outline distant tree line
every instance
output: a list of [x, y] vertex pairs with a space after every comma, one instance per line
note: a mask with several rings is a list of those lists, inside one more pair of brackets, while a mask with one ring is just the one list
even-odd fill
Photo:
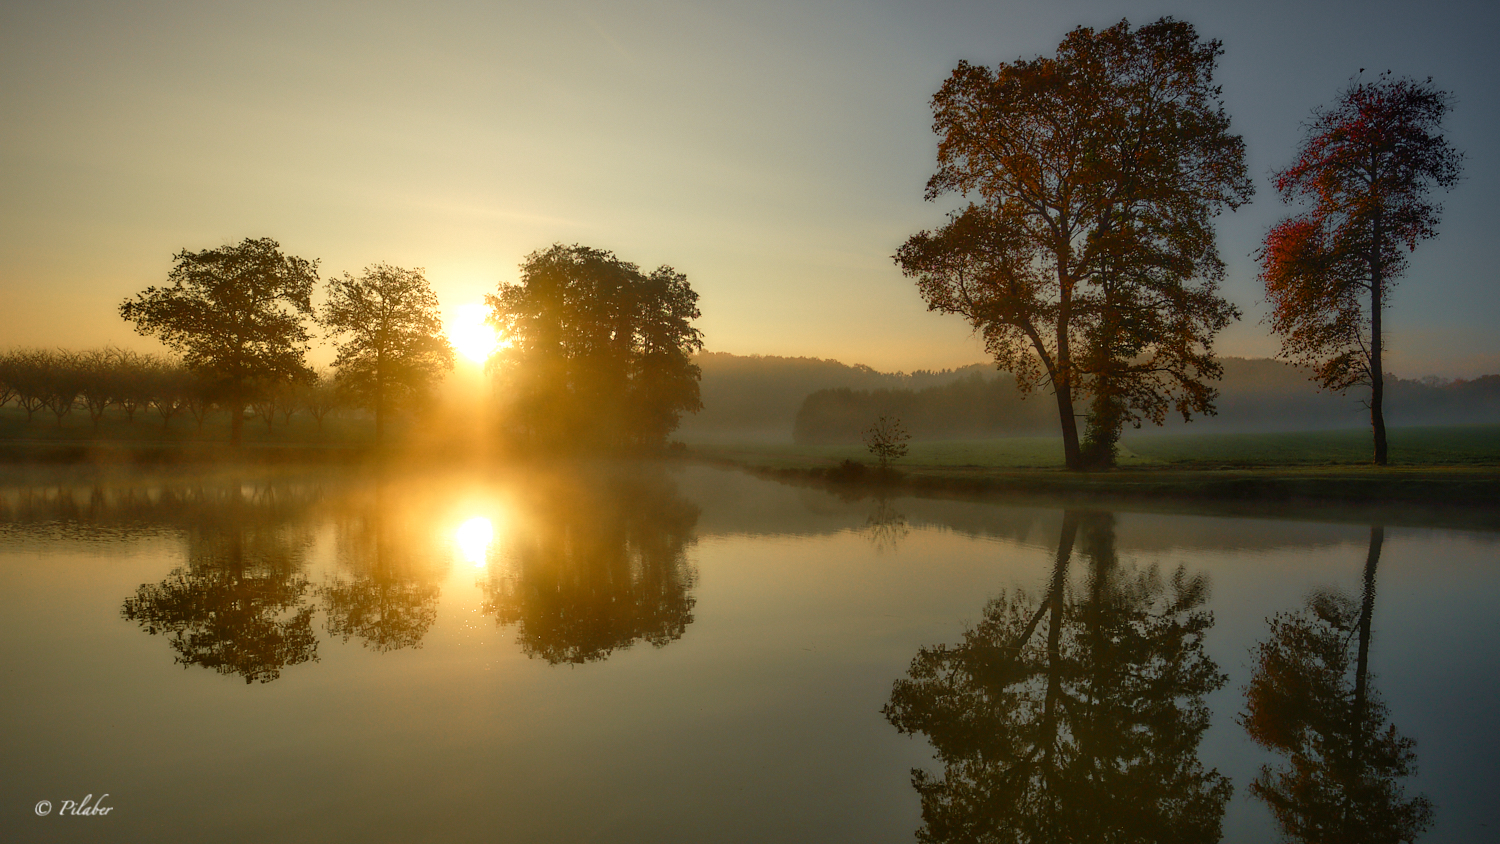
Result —
[[[887, 373], [859, 364], [851, 365], [828, 359], [704, 352], [694, 356], [693, 361], [702, 371], [701, 391], [703, 410], [683, 422], [682, 431], [685, 438], [699, 439], [720, 437], [785, 440], [792, 432], [793, 421], [807, 396], [818, 391], [830, 389], [867, 390], [919, 390], [940, 385], [971, 375], [992, 373], [993, 367], [981, 363], [955, 369]], [[859, 421], [861, 426], [869, 425], [874, 416]]]
[[[899, 418], [917, 440], [972, 439], [1049, 434], [1056, 426], [1055, 414], [1047, 401], [1025, 396], [1008, 373], [983, 374], [971, 372], [950, 382], [919, 389], [884, 388], [870, 389], [833, 388], [817, 390], [805, 396], [793, 419], [793, 440], [799, 444], [857, 443], [872, 421], [882, 416]], [[1296, 430], [1352, 427], [1368, 412], [1364, 405], [1347, 397], [1309, 390], [1304, 371], [1275, 360], [1225, 358], [1217, 415], [1193, 421], [1195, 431]], [[1393, 419], [1403, 425], [1480, 423], [1500, 421], [1500, 375], [1487, 375], [1472, 380], [1402, 379], [1386, 374], [1386, 400]], [[1177, 420], [1168, 420], [1167, 430], [1186, 424]]]

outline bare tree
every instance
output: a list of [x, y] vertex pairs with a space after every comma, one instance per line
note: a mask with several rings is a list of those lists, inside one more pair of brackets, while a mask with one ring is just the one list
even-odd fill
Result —
[[904, 457], [908, 451], [907, 442], [911, 436], [905, 429], [898, 418], [881, 416], [872, 426], [864, 431], [863, 439], [869, 450], [877, 459], [882, 470], [887, 468], [891, 461]]

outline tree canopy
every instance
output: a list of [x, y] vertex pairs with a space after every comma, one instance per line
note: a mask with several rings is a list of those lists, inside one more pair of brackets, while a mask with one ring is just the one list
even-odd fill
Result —
[[375, 416], [377, 440], [383, 437], [385, 415], [393, 408], [408, 404], [425, 396], [444, 371], [453, 369], [453, 350], [443, 332], [437, 301], [421, 269], [405, 269], [381, 263], [368, 266], [358, 279], [348, 274], [328, 280], [327, 300], [321, 311], [322, 321], [335, 339], [336, 361], [340, 385]]
[[1170, 408], [1184, 415], [1211, 411], [1218, 368], [1211, 341], [1239, 312], [1217, 292], [1224, 270], [1216, 249], [1212, 218], [1224, 207], [1237, 208], [1254, 192], [1245, 172], [1243, 140], [1232, 133], [1212, 76], [1222, 45], [1199, 39], [1191, 24], [1166, 18], [1133, 30], [1125, 20], [1107, 30], [1074, 29], [1054, 56], [1001, 64], [995, 71], [961, 62], [933, 99], [934, 129], [940, 137], [937, 171], [927, 184], [928, 200], [954, 191], [975, 200], [940, 229], [914, 234], [894, 256], [933, 310], [964, 315], [982, 335], [999, 368], [1013, 372], [1025, 391], [1048, 383], [1056, 398], [1068, 467], [1084, 468], [1073, 402], [1094, 395], [1089, 434], [1096, 461], [1110, 463], [1121, 424], [1161, 423]]
[[1383, 314], [1392, 285], [1405, 269], [1407, 256], [1421, 240], [1435, 237], [1441, 207], [1425, 198], [1432, 187], [1451, 188], [1459, 179], [1463, 157], [1440, 133], [1442, 118], [1451, 106], [1451, 96], [1430, 83], [1382, 76], [1374, 82], [1352, 82], [1332, 107], [1316, 110], [1294, 164], [1276, 174], [1275, 185], [1284, 202], [1312, 200], [1313, 208], [1280, 221], [1267, 233], [1259, 257], [1268, 301], [1273, 308], [1271, 326], [1282, 339], [1281, 356], [1312, 369], [1314, 380], [1326, 389], [1342, 391], [1357, 385], [1367, 385], [1376, 465], [1388, 461], [1384, 415]]
[[317, 279], [317, 262], [283, 254], [275, 239], [245, 239], [242, 243], [198, 252], [184, 250], [175, 255], [168, 287], [150, 287], [120, 305], [120, 313], [141, 335], [154, 336], [182, 355], [185, 363], [194, 373], [217, 384], [231, 408], [232, 440], [238, 444], [243, 426], [243, 409], [259, 383], [306, 378], [310, 373], [304, 361], [311, 336], [304, 320], [312, 315], [311, 294]]
[[518, 284], [503, 284], [485, 299], [492, 311], [491, 320], [509, 344], [492, 361], [510, 405], [510, 424], [540, 446], [574, 448], [656, 447], [663, 444], [684, 413], [699, 410], [699, 370], [690, 357], [702, 348], [702, 335], [690, 322], [700, 316], [696, 295], [684, 275], [665, 265], [648, 274], [602, 249], [557, 244], [526, 257]]

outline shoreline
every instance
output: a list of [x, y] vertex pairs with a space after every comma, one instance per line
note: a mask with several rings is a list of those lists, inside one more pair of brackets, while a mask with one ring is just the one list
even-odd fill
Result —
[[1061, 469], [968, 467], [891, 469], [831, 467], [771, 467], [722, 457], [688, 456], [696, 462], [736, 470], [781, 483], [822, 489], [840, 497], [879, 498], [898, 496], [945, 498], [1060, 507], [1182, 512], [1223, 516], [1298, 517], [1433, 527], [1456, 527], [1500, 532], [1500, 467], [1408, 466], [1378, 467], [1371, 465], [1194, 468], [1172, 467], [1135, 467], [1104, 472], [1071, 473]]

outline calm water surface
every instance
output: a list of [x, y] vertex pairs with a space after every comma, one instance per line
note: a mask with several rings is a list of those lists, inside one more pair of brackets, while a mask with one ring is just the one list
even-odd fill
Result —
[[[849, 500], [712, 469], [612, 466], [539, 473], [406, 474], [350, 471], [135, 476], [11, 471], [0, 479], [0, 813], [0, 841], [914, 841], [1381, 841], [1482, 841], [1499, 839], [1500, 546], [1494, 533], [1359, 524], [1034, 508], [904, 498]], [[61, 814], [91, 794], [107, 815]]]

